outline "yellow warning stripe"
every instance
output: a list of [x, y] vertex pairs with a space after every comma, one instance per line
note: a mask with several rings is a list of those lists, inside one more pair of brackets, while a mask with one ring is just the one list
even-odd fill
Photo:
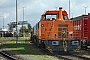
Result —
[[81, 45], [79, 45], [75, 51], [80, 50], [81, 49]]
[[68, 45], [67, 47], [67, 45], [66, 38], [63, 38], [63, 43], [62, 41], [63, 45], [63, 48], [67, 50]]
[[[64, 50], [67, 50], [68, 45], [67, 47], [67, 45], [66, 38], [62, 38], [63, 42], [62, 42]], [[62, 31], [63, 36], [66, 32], [64, 31]]]
[[51, 53], [52, 51], [52, 50], [48, 45], [46, 49], [50, 51]]

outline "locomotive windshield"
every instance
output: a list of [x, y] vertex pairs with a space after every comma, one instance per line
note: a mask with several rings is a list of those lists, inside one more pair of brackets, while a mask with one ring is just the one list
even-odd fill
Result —
[[58, 15], [46, 15], [45, 18], [45, 20], [55, 20], [57, 16]]
[[[47, 20], [53, 20], [57, 19], [57, 15], [45, 15], [44, 19]], [[68, 20], [68, 16], [63, 15], [63, 19], [66, 20]]]

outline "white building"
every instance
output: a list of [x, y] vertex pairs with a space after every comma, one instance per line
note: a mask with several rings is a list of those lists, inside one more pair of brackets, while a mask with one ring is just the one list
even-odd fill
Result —
[[6, 34], [8, 31], [8, 29], [4, 28], [5, 29], [1, 28], [0, 29], [0, 36], [2, 36], [3, 38], [4, 34]]

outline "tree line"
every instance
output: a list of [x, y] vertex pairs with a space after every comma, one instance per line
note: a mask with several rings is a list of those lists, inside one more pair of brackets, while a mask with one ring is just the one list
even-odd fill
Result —
[[28, 24], [27, 29], [26, 26], [22, 26], [19, 31], [21, 33], [30, 33], [32, 28], [31, 24]]
[[[26, 25], [28, 26], [22, 26], [19, 31], [19, 36], [23, 37], [21, 36], [24, 36], [22, 35], [24, 32], [24, 35], [28, 35], [29, 37], [30, 34], [28, 33], [30, 33], [32, 28], [31, 24]], [[16, 36], [16, 32], [13, 33], [13, 34], [10, 32], [5, 32], [7, 33], [3, 32], [3, 33], [4, 34], [0, 33], [0, 37], [15, 37]], [[26, 27], [27, 27], [27, 28], [26, 29]]]

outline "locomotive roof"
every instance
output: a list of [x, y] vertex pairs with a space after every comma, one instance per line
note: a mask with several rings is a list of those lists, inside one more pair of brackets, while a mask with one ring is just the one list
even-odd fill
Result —
[[[50, 10], [46, 11], [43, 15], [54, 15], [59, 14], [59, 10]], [[64, 9], [62, 12], [63, 15], [68, 15], [66, 11]]]
[[58, 14], [60, 12], [57, 10], [49, 10], [44, 13], [46, 14]]

